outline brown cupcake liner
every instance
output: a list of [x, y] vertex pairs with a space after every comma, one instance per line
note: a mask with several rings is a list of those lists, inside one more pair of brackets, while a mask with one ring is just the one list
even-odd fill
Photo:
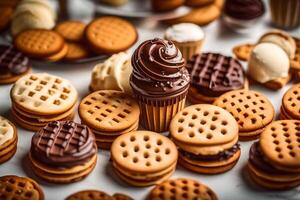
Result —
[[269, 0], [270, 7], [272, 19], [272, 21], [275, 25], [279, 27], [288, 29], [293, 28], [300, 26], [300, 1], [298, 0], [284, 0], [286, 1], [280, 0]]
[[160, 132], [167, 131], [172, 118], [185, 107], [185, 103], [186, 97], [182, 98], [184, 99], [177, 98], [175, 103], [169, 105], [163, 106], [159, 106], [151, 105], [141, 102], [139, 102], [140, 109], [141, 111], [140, 120], [143, 127], [148, 130], [156, 132]]
[[190, 42], [178, 43], [180, 42], [173, 41], [175, 45], [181, 52], [186, 61], [190, 59], [193, 55], [200, 53], [203, 44], [203, 40], [199, 40], [201, 41]]

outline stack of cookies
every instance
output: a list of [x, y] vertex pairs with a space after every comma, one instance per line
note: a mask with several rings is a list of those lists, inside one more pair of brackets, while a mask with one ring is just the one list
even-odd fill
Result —
[[0, 116], [0, 164], [5, 162], [11, 158], [16, 153], [17, 147], [17, 143], [18, 139], [17, 130], [15, 126], [9, 121], [3, 117]]
[[54, 121], [56, 122], [51, 122], [41, 129], [32, 137], [31, 148], [29, 154], [29, 158], [33, 172], [41, 178], [49, 182], [60, 183], [68, 183], [78, 181], [87, 176], [95, 167], [97, 160], [97, 147], [95, 142], [95, 138], [91, 130], [87, 126], [70, 121]]
[[199, 173], [212, 174], [222, 173], [227, 171], [234, 167], [240, 156], [240, 150], [238, 142], [238, 124], [230, 113], [219, 107], [206, 104], [199, 104], [187, 107], [180, 112], [172, 119], [170, 127], [170, 136], [179, 149], [179, 163], [186, 168]]
[[300, 107], [300, 84], [295, 84], [297, 85], [292, 86], [284, 95], [282, 99], [282, 104], [280, 110], [280, 118], [284, 120], [285, 119], [293, 119], [300, 120], [300, 115], [299, 111]]
[[300, 132], [299, 134], [300, 126], [300, 121], [296, 120], [283, 120], [279, 121], [276, 121], [270, 124], [261, 135], [259, 142], [254, 143], [251, 148], [248, 164], [248, 169], [251, 179], [258, 184], [269, 189], [290, 189], [294, 187], [300, 186]]
[[111, 157], [114, 169], [120, 178], [131, 185], [138, 186], [146, 186], [153, 185], [168, 179], [172, 175], [176, 168], [178, 153], [176, 147], [172, 141], [166, 137], [160, 134], [148, 131], [135, 131], [119, 136], [113, 143], [111, 149]]
[[11, 90], [11, 96], [12, 106], [11, 110], [14, 117], [17, 123], [21, 126], [29, 130], [38, 130], [43, 127], [49, 122], [59, 120], [73, 119], [74, 115], [75, 105], [77, 98], [77, 92], [75, 88], [66, 80], [62, 78], [48, 74], [44, 73], [39, 73], [37, 74], [29, 74], [23, 77], [16, 82], [13, 86]]
[[139, 121], [139, 116], [140, 112], [139, 107], [136, 101], [130, 96], [124, 93], [119, 91], [109, 90], [101, 90], [93, 93], [84, 98], [81, 102], [79, 108], [79, 113], [82, 123], [88, 125], [92, 130], [95, 135], [97, 144], [99, 148], [104, 149], [109, 149], [112, 143], [117, 137], [121, 135], [138, 129]]

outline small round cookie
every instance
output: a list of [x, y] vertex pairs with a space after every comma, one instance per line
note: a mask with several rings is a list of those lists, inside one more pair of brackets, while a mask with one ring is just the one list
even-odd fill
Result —
[[66, 56], [69, 50], [69, 46], [66, 44], [64, 44], [63, 48], [57, 53], [55, 54], [45, 58], [46, 60], [54, 62], [60, 60]]
[[293, 85], [289, 90], [285, 92], [282, 99], [281, 112], [285, 117], [286, 115], [286, 119], [300, 119], [300, 111], [299, 113], [300, 105], [299, 106], [300, 98], [300, 84], [295, 84], [297, 85]]
[[64, 46], [64, 39], [57, 33], [53, 31], [41, 29], [31, 29], [33, 30], [28, 30], [24, 31], [17, 35], [14, 41], [14, 44], [16, 48], [25, 54], [31, 57], [38, 58], [43, 58], [52, 56], [56, 54], [62, 50]]
[[194, 180], [182, 178], [180, 179], [175, 179], [173, 180], [171, 179], [163, 182], [154, 187], [150, 192], [147, 198], [147, 200], [174, 200], [178, 199], [185, 200], [203, 199], [208, 200], [216, 200], [218, 199], [216, 195], [210, 188], [205, 185]]
[[178, 152], [175, 145], [171, 140], [164, 136], [157, 133], [152, 132], [148, 131], [132, 131], [134, 132], [127, 133], [120, 136], [113, 142], [111, 149], [111, 156], [114, 168], [119, 177], [125, 181], [132, 185], [139, 186], [147, 186], [155, 184], [167, 179], [172, 175], [176, 167]]
[[235, 46], [232, 50], [232, 51], [236, 58], [243, 61], [248, 61], [250, 58], [251, 52], [253, 49], [255, 45], [248, 43], [244, 43], [246, 44], [242, 44]]
[[29, 58], [19, 51], [14, 48], [13, 46], [5, 45], [0, 45], [0, 58], [1, 56], [0, 63], [0, 84], [6, 84], [13, 83], [19, 79], [21, 77], [25, 75], [31, 71], [31, 65], [29, 61]]
[[66, 56], [65, 54], [64, 60], [77, 60], [81, 59], [88, 58], [90, 54], [87, 48], [86, 47], [79, 43], [73, 43], [69, 42], [67, 43], [68, 49]]
[[108, 17], [103, 17], [96, 19], [90, 23], [86, 29], [85, 34], [86, 39], [92, 49], [96, 53], [108, 53], [106, 54], [117, 53], [129, 49], [136, 41], [138, 36], [136, 28], [129, 22], [121, 18], [117, 17], [107, 16]]
[[41, 187], [33, 180], [29, 178], [25, 177], [20, 177], [12, 175], [7, 175], [9, 176], [4, 176], [0, 177], [0, 199], [11, 200], [17, 199], [28, 200], [44, 200], [44, 193]]
[[58, 33], [66, 40], [70, 42], [81, 42], [84, 37], [84, 33], [86, 26], [86, 24], [80, 21], [65, 21], [63, 22], [62, 22], [55, 27], [54, 30]]
[[219, 97], [214, 103], [214, 105], [218, 106], [225, 109], [233, 115], [237, 122], [239, 126], [239, 140], [252, 140], [258, 138], [260, 134], [265, 128], [268, 125], [272, 122], [275, 114], [274, 108], [270, 101], [262, 94], [258, 92], [249, 90], [237, 90], [228, 92]]
[[82, 191], [77, 192], [73, 194], [72, 194], [65, 199], [67, 200], [114, 200], [112, 196], [109, 195], [104, 192], [96, 190], [84, 190]]
[[185, 5], [193, 7], [199, 7], [214, 3], [216, 1], [214, 0], [186, 0], [185, 3]]
[[15, 126], [15, 125], [5, 118], [1, 116], [0, 117], [0, 164], [5, 162], [8, 160], [13, 157], [16, 152], [17, 148], [17, 143], [18, 139], [17, 130]]

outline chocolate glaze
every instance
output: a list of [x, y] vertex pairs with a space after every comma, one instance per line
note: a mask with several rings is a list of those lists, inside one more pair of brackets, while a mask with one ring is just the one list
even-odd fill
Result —
[[95, 155], [97, 151], [97, 147], [95, 143], [95, 138], [92, 132], [87, 126], [70, 121], [56, 121], [49, 123], [42, 129], [35, 134], [32, 139], [31, 148], [31, 153], [34, 158], [38, 161], [46, 164], [51, 166], [60, 167], [72, 167], [77, 165], [86, 163], [90, 159]]
[[226, 0], [226, 1], [224, 8], [224, 13], [231, 17], [242, 20], [249, 20], [262, 16], [265, 12], [265, 7], [262, 1], [260, 0]]
[[230, 158], [239, 150], [240, 150], [240, 146], [238, 143], [231, 147], [231, 148], [219, 153], [215, 155], [198, 155], [188, 152], [185, 151], [181, 149], [179, 149], [179, 152], [184, 156], [192, 160], [199, 161], [221, 161], [226, 160]]
[[191, 85], [197, 89], [201, 94], [212, 97], [217, 97], [229, 91], [233, 90], [242, 89], [244, 86], [245, 77], [244, 76], [244, 72], [241, 64], [236, 59], [219, 54], [215, 53], [203, 53], [194, 55], [187, 63], [187, 68], [190, 74], [191, 78]]
[[29, 60], [29, 58], [22, 53], [17, 50], [12, 46], [4, 45], [0, 45], [0, 74], [8, 74], [19, 75], [28, 71], [30, 67]]
[[142, 43], [135, 51], [131, 60], [133, 68], [133, 71], [130, 78], [130, 84], [137, 98], [141, 100], [145, 99], [150, 100], [154, 100], [158, 102], [164, 102], [169, 99], [176, 98], [181, 95], [184, 97], [188, 89], [190, 80], [188, 72], [185, 67], [185, 62], [180, 51], [175, 46], [171, 41], [159, 39], [154, 39], [152, 40], [148, 40]]

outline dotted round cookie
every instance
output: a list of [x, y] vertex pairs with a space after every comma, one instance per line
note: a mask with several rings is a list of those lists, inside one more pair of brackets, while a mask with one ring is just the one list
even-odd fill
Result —
[[151, 173], [158, 172], [168, 168], [173, 165], [177, 161], [178, 153], [177, 149], [175, 145], [171, 140], [164, 136], [160, 134], [154, 132], [146, 131], [136, 131], [127, 133], [120, 136], [114, 141], [111, 147], [111, 156], [116, 165], [123, 169], [136, 172]]
[[262, 133], [260, 137], [260, 146], [263, 153], [270, 161], [279, 165], [283, 167], [290, 168], [298, 168], [299, 170], [300, 164], [300, 121], [296, 120], [278, 120], [280, 121], [275, 121], [270, 124]]
[[177, 114], [172, 120], [170, 126], [170, 133], [173, 138], [178, 141], [194, 145], [201, 145], [220, 144], [227, 143], [233, 140], [238, 134], [238, 126], [235, 120], [231, 114], [225, 110], [219, 107], [213, 105], [203, 104], [200, 104], [187, 107]]
[[298, 38], [294, 38], [294, 39], [296, 43], [296, 48], [295, 57], [290, 61], [291, 63], [291, 68], [294, 69], [299, 70], [300, 68], [300, 39]]
[[117, 17], [102, 17], [95, 20], [89, 24], [86, 30], [86, 37], [89, 42], [94, 50], [99, 53], [115, 53], [126, 50], [136, 42], [137, 38], [137, 32], [135, 28], [132, 24], [125, 20]]
[[245, 90], [237, 90], [228, 92], [219, 97], [214, 103], [214, 105], [218, 106], [230, 112], [234, 117], [238, 123], [240, 132], [244, 132], [251, 131], [263, 128], [267, 125], [273, 120], [274, 116], [274, 110], [273, 106], [269, 100], [262, 94], [255, 91]]
[[284, 94], [282, 101], [282, 104], [285, 111], [290, 115], [296, 119], [300, 119], [300, 84], [297, 84], [293, 86]]
[[86, 200], [113, 200], [113, 197], [109, 195], [104, 192], [95, 190], [83, 190], [85, 191], [80, 191], [73, 194], [66, 198], [66, 200], [81, 200], [79, 199]]
[[10, 176], [6, 176], [0, 177], [0, 199], [12, 199], [33, 200], [43, 200], [44, 198], [44, 194], [43, 192], [37, 183], [33, 180], [29, 178], [13, 176], [12, 175]]
[[120, 131], [125, 129], [129, 127], [135, 123], [139, 118], [140, 110], [137, 102], [131, 97], [123, 92], [111, 90], [101, 90], [91, 94], [84, 98], [80, 104], [79, 109], [79, 114], [82, 121], [89, 126], [99, 131]]
[[15, 83], [12, 88], [11, 92], [11, 96], [12, 102], [16, 104], [20, 107], [28, 112], [35, 114], [48, 115], [61, 113], [69, 109], [76, 103], [77, 97], [77, 92], [75, 88], [66, 80], [57, 76], [52, 75], [45, 73], [38, 73], [36, 74], [29, 74], [24, 76]]
[[74, 42], [78, 42], [82, 40], [84, 36], [84, 32], [86, 27], [86, 24], [82, 22], [78, 21], [64, 21], [56, 26], [54, 30], [59, 33], [62, 37], [68, 41]]
[[39, 58], [43, 57], [47, 57], [53, 55], [57, 53], [63, 48], [64, 44], [64, 39], [57, 33], [53, 31], [40, 29], [35, 29], [33, 30], [27, 30], [23, 32], [22, 32], [16, 36], [14, 43], [17, 49], [30, 56]]
[[168, 180], [163, 182], [159, 184], [153, 189], [151, 191], [147, 199], [150, 200], [203, 200], [217, 200], [217, 197], [215, 193], [209, 188], [207, 186], [200, 183], [196, 181], [189, 179], [176, 179], [174, 180]]

